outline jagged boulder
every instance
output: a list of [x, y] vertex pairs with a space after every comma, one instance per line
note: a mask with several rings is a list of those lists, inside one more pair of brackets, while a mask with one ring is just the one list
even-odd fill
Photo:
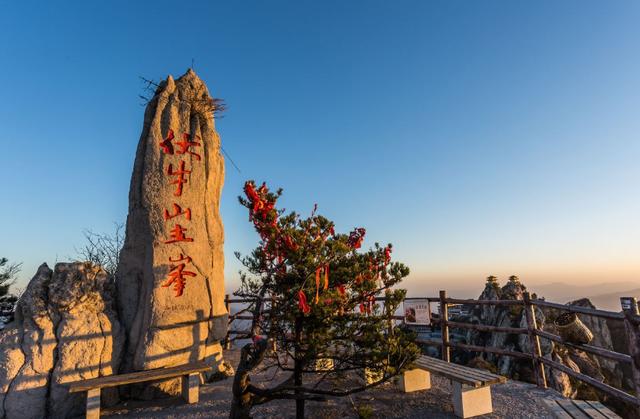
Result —
[[[481, 300], [499, 300], [501, 297], [501, 290], [495, 276], [489, 276], [485, 285], [485, 287], [479, 298]], [[495, 306], [488, 305], [484, 305], [480, 307], [480, 316], [483, 320], [492, 324], [496, 322], [497, 311]]]
[[0, 418], [64, 418], [82, 414], [84, 407], [83, 395], [70, 395], [63, 384], [70, 382], [112, 374], [117, 371], [124, 342], [124, 337], [115, 309], [112, 281], [102, 268], [77, 262], [73, 263], [57, 263], [53, 271], [45, 264], [41, 265], [18, 302], [15, 321], [0, 335]]
[[[143, 370], [205, 360], [216, 369], [223, 368], [220, 340], [226, 336], [228, 315], [224, 302], [224, 286], [223, 227], [219, 209], [219, 202], [224, 179], [224, 162], [220, 150], [220, 138], [215, 130], [213, 116], [215, 104], [202, 80], [191, 70], [175, 81], [171, 76], [161, 83], [146, 109], [142, 133], [139, 141], [131, 180], [125, 242], [118, 265], [117, 282], [120, 316], [128, 336], [123, 370]], [[175, 381], [171, 384], [157, 386], [164, 393], [175, 393]]]
[[[593, 334], [593, 339], [590, 343], [590, 345], [599, 347], [615, 351], [612, 335], [606, 319], [582, 314], [578, 314], [578, 317]], [[619, 370], [619, 363], [610, 359], [598, 357], [597, 361], [604, 375], [613, 386], [620, 388], [622, 385], [622, 376]], [[596, 308], [589, 299], [585, 298], [568, 303], [571, 305], [576, 305], [592, 309]], [[627, 348], [623, 350], [626, 352]]]
[[[577, 395], [577, 391], [572, 384], [569, 375], [561, 371], [547, 367], [545, 367], [545, 372], [548, 379], [548, 383], [550, 387], [555, 389], [565, 397], [573, 398]], [[545, 358], [552, 360], [559, 363], [564, 363], [564, 359], [555, 353], [545, 355]], [[571, 361], [567, 366], [577, 372], [579, 372], [579, 368]]]
[[[540, 342], [543, 356], [600, 381], [604, 381], [618, 388], [626, 386], [630, 388], [628, 382], [630, 373], [623, 371], [621, 364], [581, 351], [555, 344], [549, 340], [542, 338]], [[464, 321], [502, 327], [514, 327], [527, 328], [526, 314], [522, 307], [514, 306], [510, 307], [486, 305], [481, 307], [476, 306], [471, 315]], [[467, 341], [472, 345], [497, 347], [525, 353], [532, 353], [528, 335], [517, 335], [502, 333], [492, 333], [469, 330], [466, 334]], [[530, 361], [492, 354], [483, 354], [485, 359], [495, 365], [500, 373], [513, 378], [535, 382], [535, 378]], [[522, 300], [527, 289], [516, 276], [512, 276], [504, 286], [500, 287], [495, 277], [489, 277], [479, 300], [495, 300], [499, 299]], [[587, 315], [577, 315], [594, 336], [593, 345], [613, 350], [625, 345], [625, 342], [620, 342], [615, 346], [607, 321]], [[567, 374], [546, 368], [549, 385], [568, 397], [578, 396], [581, 388], [576, 388]], [[559, 335], [553, 320], [561, 314], [561, 310], [536, 307], [534, 311], [538, 326], [551, 334]], [[569, 304], [591, 308], [595, 308], [588, 299], [580, 299]]]

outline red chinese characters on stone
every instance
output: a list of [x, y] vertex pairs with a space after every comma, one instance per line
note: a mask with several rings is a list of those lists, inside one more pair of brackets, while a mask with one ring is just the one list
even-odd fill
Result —
[[[200, 155], [194, 152], [189, 150], [190, 147], [194, 147], [201, 146], [201, 142], [190, 141], [190, 134], [184, 132], [182, 136], [182, 141], [176, 142], [176, 145], [180, 146], [180, 149], [176, 151], [176, 154], [189, 154], [194, 156], [196, 160], [201, 160]], [[200, 137], [196, 135], [196, 139], [200, 140]]]
[[162, 285], [164, 287], [168, 287], [172, 285], [175, 292], [176, 292], [175, 296], [178, 297], [182, 295], [185, 287], [186, 281], [186, 277], [195, 277], [196, 273], [186, 270], [185, 269], [187, 263], [192, 263], [191, 257], [185, 256], [181, 253], [178, 259], [169, 258], [169, 262], [185, 262], [175, 265], [170, 271], [166, 280]]
[[189, 170], [185, 170], [185, 162], [181, 160], [180, 163], [179, 169], [175, 171], [173, 169], [173, 165], [169, 164], [167, 171], [168, 176], [176, 176], [176, 180], [172, 181], [171, 184], [177, 185], [176, 189], [173, 196], [182, 196], [183, 184], [187, 183], [187, 179], [185, 177], [186, 174], [190, 174], [192, 172]]
[[185, 236], [186, 228], [182, 227], [180, 224], [176, 224], [174, 228], [170, 232], [170, 239], [163, 242], [167, 244], [179, 242], [193, 242], [193, 238], [189, 238]]
[[160, 146], [162, 150], [165, 154], [169, 154], [172, 155], [174, 154], [174, 150], [173, 146], [171, 142], [174, 138], [174, 134], [173, 130], [170, 129], [167, 135], [167, 138], [160, 142]]
[[165, 221], [172, 219], [178, 216], [183, 215], [185, 216], [186, 220], [191, 220], [191, 209], [187, 208], [183, 210], [178, 204], [174, 203], [172, 205], [173, 213], [169, 213], [168, 209], [164, 209], [163, 217]]
[[[193, 139], [189, 133], [181, 133], [181, 140], [177, 141], [175, 132], [170, 128], [165, 138], [158, 143], [163, 154], [171, 155], [192, 155], [194, 160], [200, 161], [202, 156], [195, 151], [196, 147], [202, 147], [201, 137], [195, 135]], [[181, 253], [178, 259], [169, 258], [170, 262], [174, 263], [162, 287], [168, 287], [172, 285], [177, 297], [183, 295], [186, 281], [186, 277], [195, 277], [196, 273], [185, 269], [188, 263], [192, 263], [192, 258]], [[170, 185], [176, 185], [173, 195], [177, 197], [182, 196], [183, 187], [188, 181], [188, 176], [192, 171], [185, 168], [185, 160], [180, 160], [176, 170], [174, 166], [175, 162], [167, 164], [166, 175], [171, 176]], [[163, 214], [164, 221], [168, 221], [183, 215], [185, 221], [191, 221], [191, 209], [182, 207], [179, 203], [172, 203], [171, 209], [164, 209]], [[178, 223], [169, 232], [169, 237], [162, 243], [169, 244], [183, 242], [194, 242], [193, 238], [187, 236], [187, 229]]]

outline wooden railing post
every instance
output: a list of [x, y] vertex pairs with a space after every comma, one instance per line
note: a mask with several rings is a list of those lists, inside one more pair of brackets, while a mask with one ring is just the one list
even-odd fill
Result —
[[538, 387], [547, 388], [547, 383], [544, 365], [540, 360], [542, 354], [539, 336], [535, 333], [538, 329], [534, 306], [531, 301], [530, 294], [526, 291], [523, 296], [525, 307], [524, 307], [527, 324], [527, 329], [529, 340], [530, 351], [533, 358], [533, 367]]
[[[231, 342], [229, 332], [229, 328], [228, 326], [227, 332], [224, 343], [224, 349], [231, 349]], [[225, 296], [225, 307], [229, 315], [230, 316], [231, 316], [230, 309], [230, 305], [229, 301], [230, 297], [228, 293]]]
[[[640, 314], [638, 307], [638, 300], [634, 297], [622, 297], [620, 298], [622, 309], [625, 314], [624, 325], [629, 344], [629, 354], [632, 359], [631, 363], [636, 396], [640, 401], [640, 318], [638, 317]], [[640, 408], [637, 408], [639, 415], [640, 413]]]
[[446, 302], [446, 291], [442, 289], [439, 293], [440, 299], [440, 315], [441, 321], [442, 347], [442, 359], [447, 362], [450, 362], [449, 332], [448, 319], [448, 305]]

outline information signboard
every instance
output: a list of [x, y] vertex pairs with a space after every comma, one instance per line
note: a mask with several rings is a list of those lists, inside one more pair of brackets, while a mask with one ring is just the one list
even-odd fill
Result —
[[406, 300], [403, 302], [404, 314], [404, 319], [406, 324], [411, 325], [430, 325], [431, 321], [430, 317], [431, 315], [429, 308], [429, 304], [427, 299], [421, 299], [417, 300]]

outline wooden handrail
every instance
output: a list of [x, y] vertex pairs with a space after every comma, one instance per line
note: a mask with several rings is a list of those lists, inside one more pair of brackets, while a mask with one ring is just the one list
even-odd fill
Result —
[[[456, 342], [448, 342], [445, 346], [452, 348], [457, 348], [475, 352], [484, 352], [497, 354], [519, 358], [528, 359], [532, 359], [531, 355], [525, 353], [513, 351], [495, 347], [484, 347], [472, 345], [464, 344]], [[416, 343], [424, 344], [430, 346], [442, 346], [443, 344], [442, 340], [426, 339], [416, 339]]]
[[633, 405], [640, 406], [640, 399], [637, 398], [623, 391], [604, 383], [584, 374], [579, 373], [564, 365], [543, 357], [539, 360], [550, 367], [561, 371], [574, 378], [587, 383], [613, 397], [617, 398]]
[[484, 347], [472, 345], [464, 344], [456, 342], [449, 342], [448, 346], [475, 352], [485, 352], [508, 356], [513, 357], [527, 359], [532, 359], [531, 355], [526, 353], [518, 352], [495, 347]]
[[524, 301], [520, 300], [484, 300], [462, 299], [446, 298], [445, 302], [449, 304], [474, 305], [493, 305], [500, 306], [504, 305], [511, 306], [520, 306], [524, 305]]
[[252, 299], [235, 299], [229, 298], [231, 299], [226, 300], [229, 304], [234, 303], [250, 303], [256, 300]]
[[[448, 322], [449, 327], [454, 328], [460, 328], [476, 330], [486, 332], [508, 333], [513, 334], [527, 334], [529, 329], [525, 328], [521, 328], [503, 327], [480, 324], [468, 323], [449, 321]], [[436, 322], [440, 322], [439, 318]]]
[[580, 306], [570, 305], [564, 305], [562, 304], [549, 302], [544, 300], [535, 299], [531, 300], [532, 304], [539, 306], [553, 308], [561, 310], [566, 311], [583, 314], [610, 319], [617, 319], [621, 320], [624, 319], [624, 314], [620, 313], [588, 308]]
[[590, 345], [583, 345], [573, 344], [562, 340], [560, 336], [555, 335], [551, 333], [540, 330], [535, 330], [534, 333], [540, 337], [556, 342], [575, 349], [587, 352], [606, 358], [627, 363], [631, 363], [633, 359], [629, 355], [616, 352], [603, 348]]

